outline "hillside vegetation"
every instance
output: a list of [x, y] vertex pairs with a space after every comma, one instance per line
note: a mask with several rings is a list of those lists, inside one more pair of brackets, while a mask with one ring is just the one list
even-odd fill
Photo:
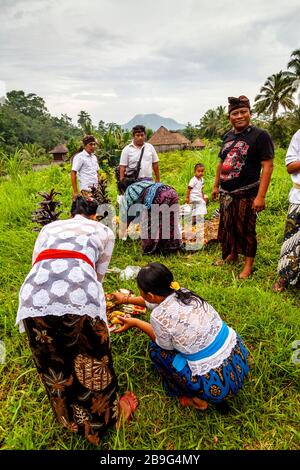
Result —
[[[189, 252], [164, 258], [158, 256], [151, 258], [164, 263], [173, 271], [175, 280], [206, 298], [229, 324], [241, 335], [251, 352], [250, 361], [251, 373], [239, 395], [232, 401], [230, 413], [222, 416], [212, 405], [205, 413], [181, 407], [177, 401], [166, 396], [156, 373], [152, 368], [147, 352], [148, 337], [135, 329], [112, 339], [113, 355], [121, 393], [130, 388], [137, 394], [140, 404], [131, 422], [117, 431], [113, 428], [103, 439], [100, 449], [278, 449], [299, 449], [299, 423], [300, 419], [299, 368], [292, 360], [292, 342], [300, 339], [299, 324], [299, 289], [291, 289], [281, 294], [274, 294], [271, 288], [276, 278], [276, 271], [283, 234], [291, 182], [284, 165], [285, 150], [277, 149], [276, 154], [276, 165], [267, 198], [267, 209], [259, 215], [257, 226], [258, 238], [258, 251], [253, 276], [245, 281], [236, 280], [240, 267], [216, 267], [212, 264], [220, 255], [220, 245], [212, 243], [197, 252]], [[93, 449], [84, 439], [68, 433], [55, 422], [48, 400], [33, 363], [26, 336], [20, 334], [14, 324], [18, 303], [18, 291], [31, 266], [31, 254], [36, 235], [32, 230], [31, 214], [36, 208], [36, 192], [54, 189], [61, 192], [64, 217], [68, 216], [71, 201], [70, 166], [54, 166], [39, 172], [23, 175], [13, 174], [11, 179], [0, 182], [0, 254], [2, 270], [0, 284], [0, 338], [6, 346], [6, 363], [0, 366], [1, 381], [0, 398], [0, 444], [2, 449]], [[177, 152], [160, 155], [161, 179], [177, 188], [182, 204], [194, 164], [200, 160], [206, 165], [205, 192], [210, 195], [217, 162], [217, 148], [212, 147], [200, 152]], [[128, 265], [143, 265], [151, 260], [142, 256], [138, 241], [117, 241], [110, 267], [124, 268]], [[107, 274], [104, 284], [105, 291], [110, 292], [121, 287], [129, 287], [137, 292], [135, 281], [120, 281], [116, 274]], [[110, 177], [109, 193], [114, 203], [116, 196], [115, 181]], [[208, 217], [219, 204], [210, 202]]]

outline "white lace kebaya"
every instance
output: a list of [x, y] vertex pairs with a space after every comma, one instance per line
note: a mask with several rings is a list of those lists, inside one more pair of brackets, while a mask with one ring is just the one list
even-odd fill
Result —
[[114, 246], [114, 234], [109, 228], [102, 224], [77, 214], [74, 218], [53, 222], [45, 226], [39, 234], [34, 247], [32, 263], [34, 263], [39, 253], [47, 249], [73, 250], [85, 254], [95, 266], [95, 270], [84, 260], [75, 258], [61, 259], [49, 259], [37, 262], [27, 276], [20, 290], [19, 297], [19, 307], [15, 324], [19, 324], [20, 332], [24, 332], [23, 320], [29, 317], [37, 317], [47, 315], [61, 316], [67, 314], [88, 315], [94, 318], [97, 316], [106, 321], [106, 306], [103, 288], [101, 283], [109, 264]]
[[[188, 354], [194, 354], [211, 345], [217, 336], [221, 329], [223, 322], [219, 315], [209, 303], [203, 301], [203, 305], [193, 303], [190, 305], [185, 305], [177, 299], [176, 293], [169, 295], [162, 303], [154, 307], [151, 314], [150, 321], [156, 337], [155, 342], [162, 348], [168, 350], [175, 350], [181, 353]], [[211, 356], [195, 361], [187, 361], [193, 375], [203, 375], [221, 365], [224, 360], [228, 358], [237, 341], [237, 336], [235, 331], [229, 327], [229, 333], [225, 342], [221, 348]], [[147, 308], [153, 308], [153, 304], [147, 304]]]

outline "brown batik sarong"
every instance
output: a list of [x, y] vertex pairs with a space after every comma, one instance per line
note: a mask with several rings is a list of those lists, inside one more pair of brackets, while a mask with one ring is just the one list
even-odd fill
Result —
[[63, 316], [50, 316], [27, 318], [24, 322], [25, 328], [38, 372], [45, 388], [57, 421], [70, 431], [82, 434], [92, 443], [98, 445], [101, 437], [108, 427], [114, 424], [118, 417], [119, 410], [117, 402], [117, 380], [112, 361], [109, 335], [106, 323], [98, 318], [94, 319], [86, 315], [82, 316], [67, 314]]
[[241, 254], [247, 257], [255, 257], [257, 248], [256, 229], [256, 223], [257, 215], [252, 206], [255, 196], [251, 197], [245, 197], [245, 192], [237, 193], [234, 194], [230, 193], [220, 193], [220, 221], [218, 235], [218, 239], [222, 245], [222, 258], [224, 259], [232, 253], [235, 254]]

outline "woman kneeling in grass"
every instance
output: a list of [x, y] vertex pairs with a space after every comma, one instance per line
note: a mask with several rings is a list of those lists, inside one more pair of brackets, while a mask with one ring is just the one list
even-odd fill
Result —
[[167, 267], [159, 263], [150, 263], [139, 271], [137, 282], [142, 297], [134, 298], [115, 292], [114, 296], [117, 303], [130, 303], [146, 306], [153, 309], [149, 323], [139, 319], [118, 317], [122, 324], [116, 332], [121, 333], [133, 327], [137, 328], [146, 333], [151, 338], [150, 349], [150, 357], [159, 373], [162, 379], [163, 385], [169, 396], [177, 396], [182, 405], [204, 410], [208, 407], [208, 402], [219, 403], [230, 396], [235, 395], [242, 386], [249, 369], [247, 358], [249, 354], [241, 339], [234, 330], [226, 325], [211, 305], [193, 292], [185, 288], [181, 288], [178, 283], [173, 281], [173, 275]]

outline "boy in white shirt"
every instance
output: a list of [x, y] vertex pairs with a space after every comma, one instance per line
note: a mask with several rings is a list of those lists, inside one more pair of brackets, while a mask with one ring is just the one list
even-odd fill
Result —
[[188, 185], [186, 200], [185, 202], [188, 204], [192, 203], [192, 210], [193, 224], [195, 224], [197, 216], [201, 215], [202, 216], [207, 213], [206, 204], [208, 203], [208, 199], [207, 195], [204, 195], [203, 191], [204, 181], [203, 177], [205, 169], [204, 165], [201, 163], [197, 163], [194, 168], [194, 177], [190, 181]]

